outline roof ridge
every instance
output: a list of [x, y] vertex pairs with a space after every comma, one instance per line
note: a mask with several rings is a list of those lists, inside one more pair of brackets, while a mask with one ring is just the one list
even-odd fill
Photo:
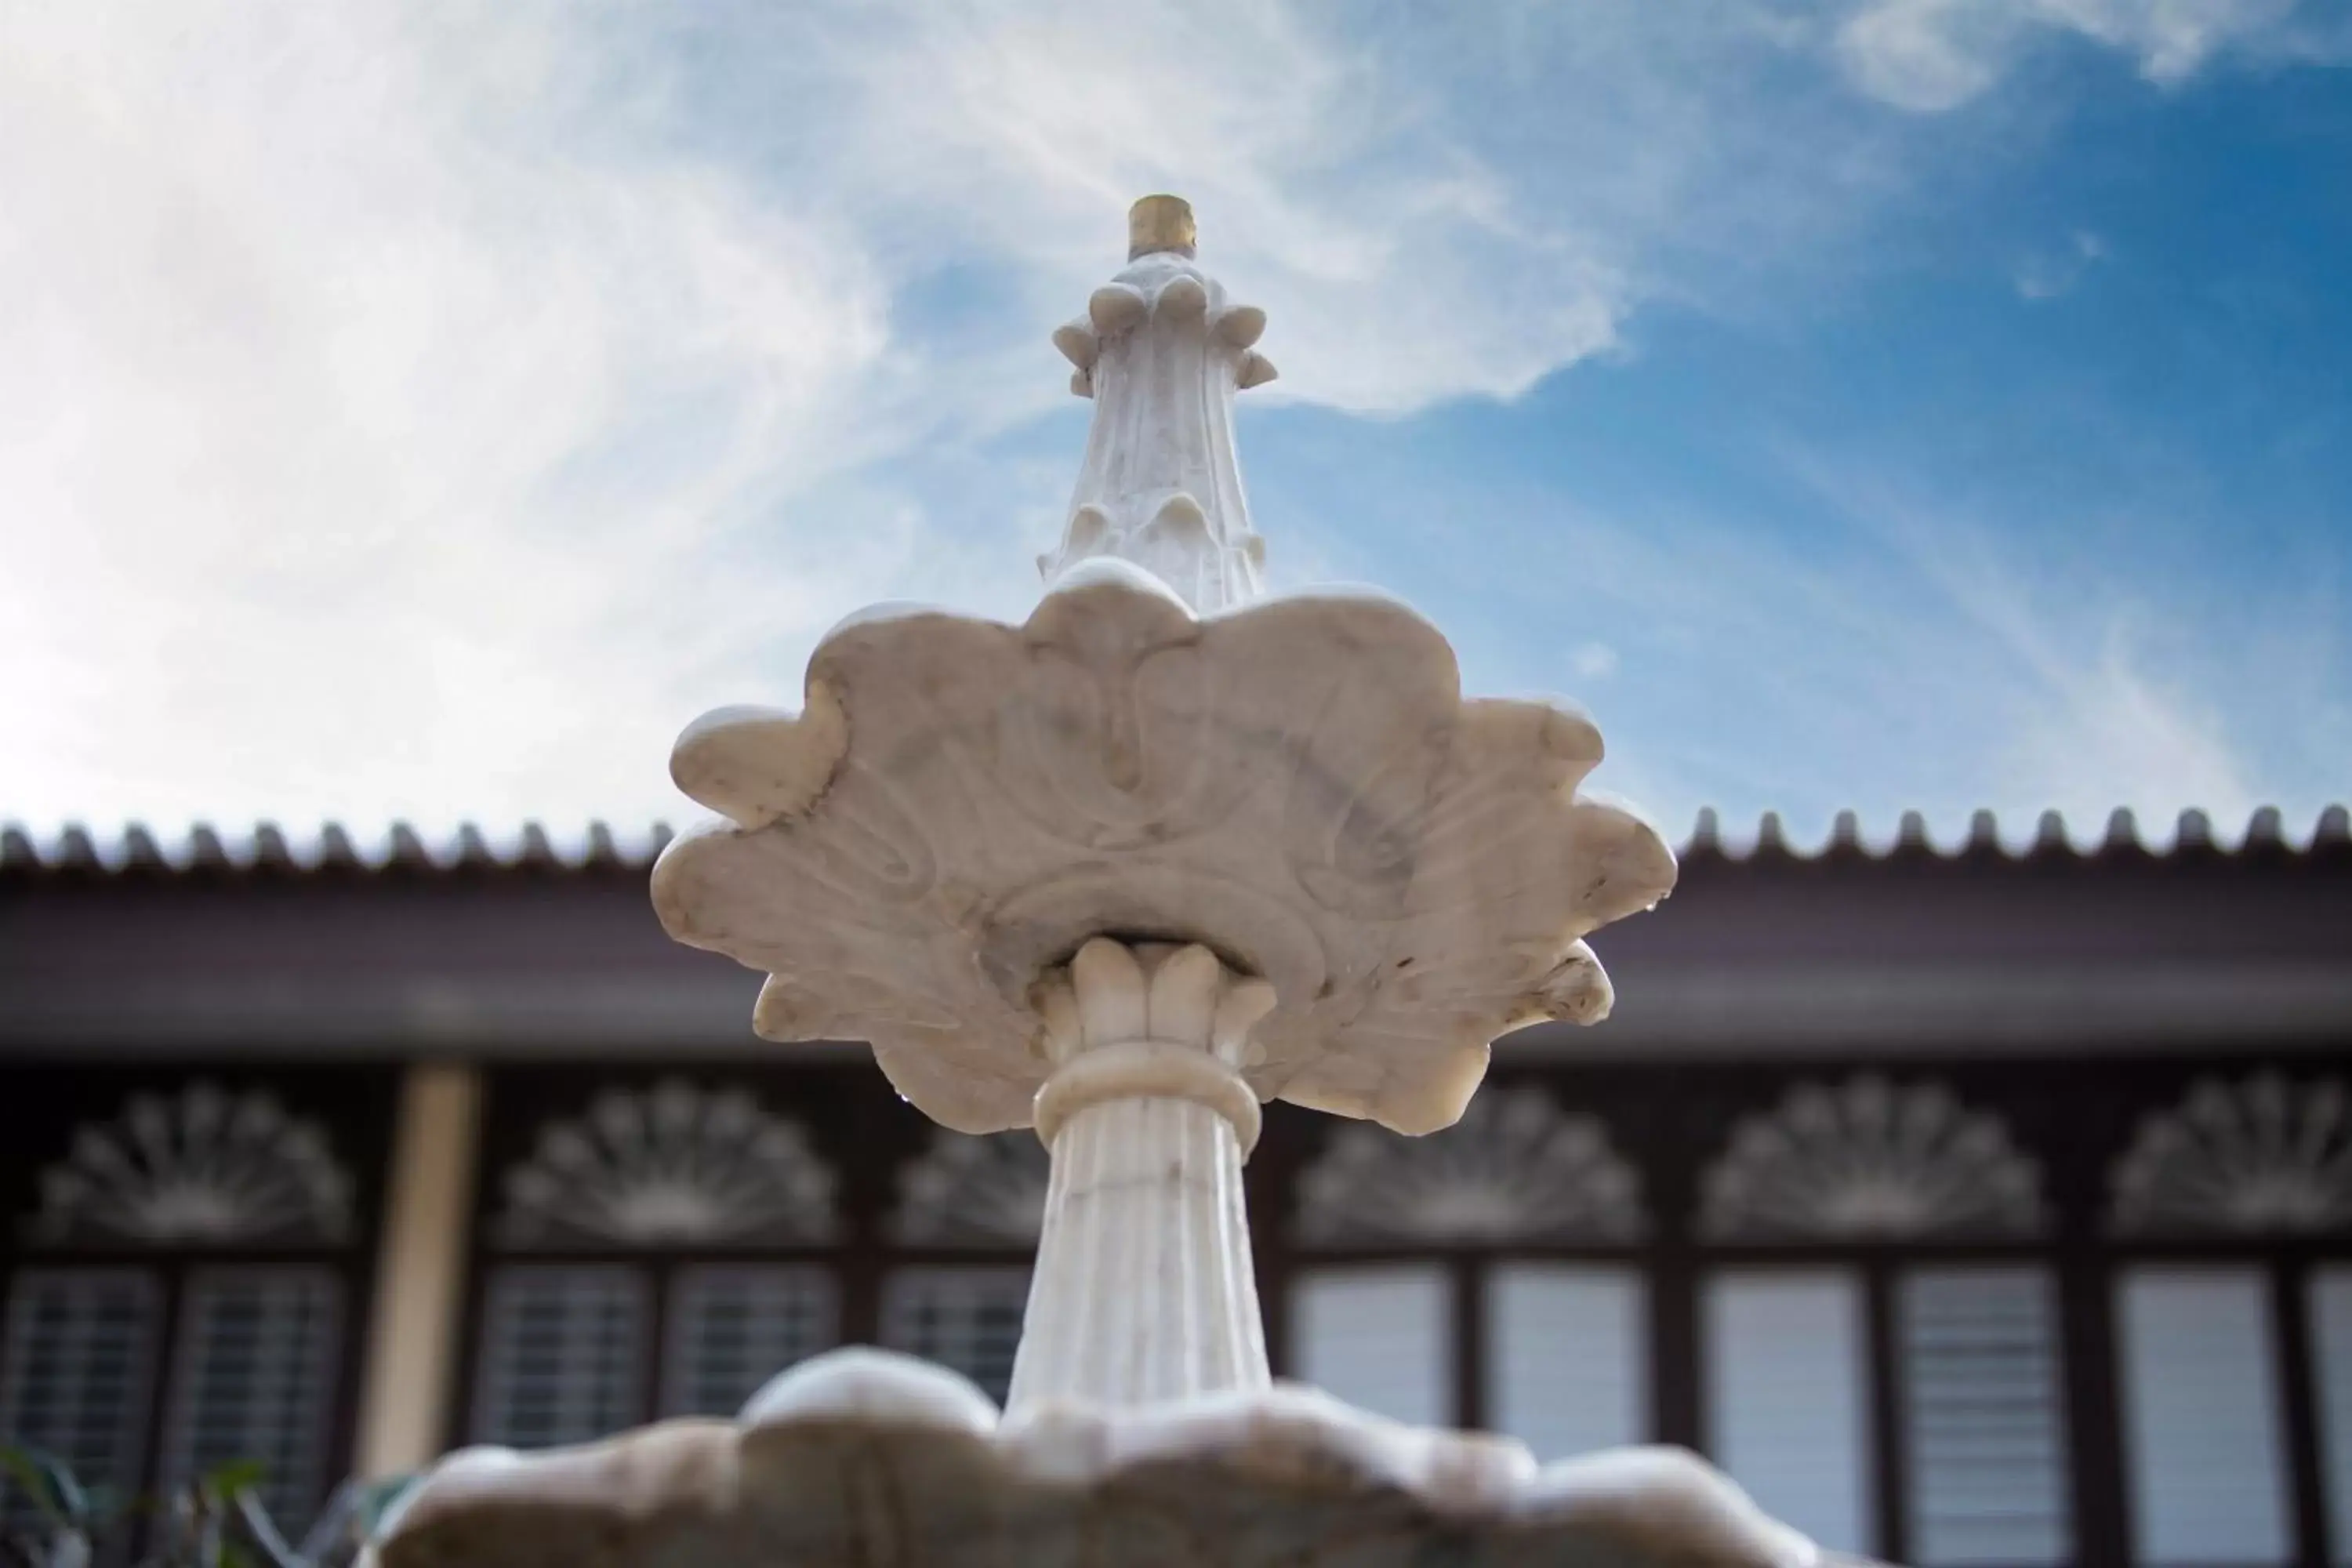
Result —
[[646, 829], [617, 833], [604, 820], [590, 821], [578, 834], [556, 835], [537, 820], [528, 820], [511, 834], [489, 835], [473, 822], [462, 822], [445, 842], [429, 840], [406, 820], [395, 820], [364, 847], [341, 823], [327, 822], [310, 837], [294, 841], [275, 822], [259, 822], [248, 834], [231, 843], [208, 823], [195, 822], [177, 840], [163, 845], [144, 824], [132, 822], [102, 846], [81, 823], [68, 823], [45, 845], [20, 823], [0, 824], [0, 872], [35, 870], [173, 875], [208, 872], [436, 872], [475, 868], [581, 871], [624, 866], [648, 867], [675, 835], [667, 822], [655, 821]]
[[[0, 824], [0, 874], [76, 872], [108, 875], [236, 873], [441, 872], [483, 869], [578, 871], [648, 867], [675, 835], [659, 820], [642, 832], [618, 833], [599, 819], [576, 834], [554, 834], [535, 819], [513, 830], [493, 836], [469, 821], [436, 844], [404, 820], [390, 823], [380, 841], [363, 848], [341, 825], [330, 821], [299, 842], [267, 820], [233, 843], [202, 821], [168, 846], [135, 821], [102, 846], [80, 823], [67, 824], [45, 845], [19, 823]], [[2290, 838], [2279, 807], [2261, 805], [2227, 843], [2217, 837], [2210, 814], [2195, 807], [2180, 812], [2168, 842], [2151, 844], [2126, 806], [2112, 810], [2097, 835], [2077, 834], [2056, 809], [2039, 813], [2029, 834], [2004, 833], [1999, 816], [1988, 808], [1973, 812], [1960, 837], [1937, 837], [1918, 810], [1901, 812], [1892, 835], [1868, 830], [1854, 809], [1839, 810], [1821, 839], [1792, 839], [1780, 812], [1764, 811], [1749, 834], [1726, 835], [1717, 808], [1702, 807], [1677, 851], [1685, 861], [1715, 858], [1734, 862], [1996, 858], [2011, 861], [2208, 856], [2298, 858], [2343, 849], [2352, 839], [2352, 811], [2337, 803], [2322, 809], [2307, 834]]]

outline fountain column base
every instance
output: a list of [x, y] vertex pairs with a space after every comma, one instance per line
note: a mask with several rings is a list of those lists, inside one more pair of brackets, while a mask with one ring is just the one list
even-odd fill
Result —
[[1039, 1253], [1007, 1407], [1010, 1415], [1055, 1400], [1119, 1408], [1229, 1391], [1265, 1390], [1270, 1381], [1244, 1203], [1242, 1163], [1258, 1133], [1259, 1104], [1235, 1068], [1246, 1051], [1246, 1031], [1274, 1003], [1270, 986], [1234, 974], [1204, 947], [1122, 943], [1097, 938], [1041, 984], [1038, 1002], [1055, 1069], [1036, 1097], [1036, 1125], [1054, 1162]]

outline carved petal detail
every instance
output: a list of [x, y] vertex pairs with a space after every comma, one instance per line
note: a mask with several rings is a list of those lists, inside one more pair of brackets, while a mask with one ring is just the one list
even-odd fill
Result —
[[1510, 1437], [1409, 1427], [1349, 1408], [1315, 1390], [1288, 1386], [1110, 1411], [1066, 1402], [1001, 1422], [985, 1396], [951, 1372], [862, 1347], [803, 1361], [755, 1394], [738, 1419], [668, 1421], [596, 1444], [530, 1454], [475, 1447], [447, 1457], [398, 1504], [370, 1549], [381, 1568], [549, 1568], [661, 1561], [721, 1568], [784, 1563], [886, 1562], [978, 1568], [1018, 1561], [1105, 1568], [1111, 1564], [1282, 1561], [1308, 1568], [1350, 1563], [1440, 1561], [1467, 1568], [1537, 1563], [1614, 1564], [1618, 1568], [1816, 1568], [1826, 1556], [1801, 1535], [1766, 1518], [1740, 1489], [1694, 1455], [1664, 1447], [1612, 1450], [1541, 1468]]
[[1204, 943], [1238, 970], [1270, 981], [1279, 1001], [1255, 1030], [1244, 1074], [1255, 1091], [1420, 1132], [1450, 1124], [1479, 1080], [1495, 1036], [1538, 1017], [1596, 1020], [1608, 1010], [1608, 982], [1580, 938], [1668, 892], [1675, 861], [1656, 832], [1623, 810], [1575, 795], [1602, 749], [1584, 717], [1535, 702], [1462, 701], [1453, 651], [1433, 627], [1401, 603], [1365, 592], [1321, 592], [1201, 617], [1141, 568], [1106, 557], [1073, 568], [1020, 627], [904, 606], [866, 615], [828, 637], [811, 660], [808, 713], [704, 720], [679, 744], [681, 782], [727, 816], [673, 842], [655, 869], [655, 905], [672, 936], [771, 973], [755, 1023], [768, 1038], [866, 1038], [900, 1091], [934, 1120], [973, 1133], [1028, 1124], [1030, 1100], [1050, 1069], [1032, 986], [1096, 934]]

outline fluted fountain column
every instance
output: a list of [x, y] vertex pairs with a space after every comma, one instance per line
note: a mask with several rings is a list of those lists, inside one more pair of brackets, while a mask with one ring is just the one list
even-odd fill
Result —
[[1058, 1397], [1108, 1406], [1137, 1405], [1206, 1392], [1265, 1388], [1269, 1379], [1242, 1189], [1242, 1164], [1259, 1133], [1259, 1100], [1239, 1074], [1250, 1028], [1274, 1006], [1274, 990], [1263, 981], [1236, 975], [1202, 945], [1137, 944], [1097, 937], [1039, 984], [1036, 997], [1054, 1070], [1035, 1097], [1035, 1129], [1051, 1152], [1052, 1173], [1040, 1247], [1007, 1409], [1016, 1411]]

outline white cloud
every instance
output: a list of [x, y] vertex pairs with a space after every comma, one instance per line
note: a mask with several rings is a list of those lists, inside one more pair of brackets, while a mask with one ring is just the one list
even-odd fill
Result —
[[[1874, 724], [1917, 723], [1903, 799], [1995, 807], [2007, 822], [2024, 823], [2042, 809], [2059, 809], [2078, 832], [2095, 830], [2114, 807], [2128, 807], [2159, 837], [2184, 809], [2200, 808], [2229, 831], [2261, 804], [2246, 744], [2264, 704], [2245, 699], [2249, 671], [2283, 668], [2263, 655], [2218, 646], [2183, 608], [2156, 596], [2149, 585], [2116, 577], [2112, 560], [2055, 548], [2029, 562], [1962, 509], [1923, 502], [1884, 479], [1798, 457], [1795, 471], [1847, 520], [1885, 546], [1914, 592], [1877, 611], [1885, 693], [1860, 709]], [[2316, 810], [2328, 787], [2316, 770], [2278, 769], [2293, 806]], [[1904, 766], [1899, 751], [1875, 764]]]
[[632, 773], [657, 779], [681, 672], [739, 658], [744, 638], [815, 627], [898, 562], [805, 547], [719, 569], [713, 553], [732, 519], [856, 458], [862, 436], [837, 419], [831, 389], [875, 371], [887, 348], [888, 303], [847, 237], [780, 216], [722, 174], [670, 162], [577, 159], [552, 134], [561, 111], [501, 117], [502, 100], [547, 101], [579, 67], [562, 32], [522, 12], [284, 5], [186, 6], [173, 23], [74, 6], [16, 17], [0, 67], [0, 173], [13, 239], [0, 249], [0, 292], [13, 317], [0, 382], [0, 488], [10, 581], [0, 622], [9, 805], [32, 816], [241, 811], [446, 816], [460, 789], [485, 811], [577, 811]]
[[2106, 258], [2106, 244], [2095, 233], [2078, 230], [2063, 245], [2041, 250], [2021, 258], [2011, 271], [2011, 280], [2018, 294], [2024, 300], [2036, 303], [2056, 299], [2073, 290], [2088, 269]]
[[1570, 657], [1570, 667], [1579, 677], [1594, 680], [1606, 679], [1616, 671], [1619, 662], [1617, 652], [1605, 643], [1587, 642], [1575, 648]]
[[1994, 759], [2001, 795], [2011, 799], [2033, 799], [2063, 812], [2078, 829], [2095, 828], [2115, 806], [2131, 807], [2147, 827], [2160, 833], [2186, 808], [2204, 809], [2227, 831], [2234, 831], [2261, 802], [2221, 709], [2149, 671], [2123, 626], [2110, 626], [2095, 655], [2077, 660], [2043, 660], [2039, 690], [2021, 694], [2009, 742]]
[[[188, 0], [165, 26], [142, 5], [14, 6], [0, 59], [1, 357], [0, 813], [30, 820], [278, 816], [286, 819], [632, 815], [672, 806], [661, 763], [679, 721], [716, 700], [792, 698], [809, 641], [848, 606], [908, 594], [1014, 612], [1066, 473], [970, 474], [958, 453], [1065, 400], [1041, 328], [1077, 306], [1113, 261], [1126, 200], [1172, 184], [1199, 202], [1220, 269], [1274, 310], [1283, 393], [1372, 411], [1515, 390], [1610, 342], [1634, 294], [1624, 268], [1657, 230], [1658, 188], [1698, 154], [1660, 131], [1698, 118], [1689, 92], [1628, 117], [1648, 149], [1641, 179], [1602, 158], [1597, 183], [1533, 167], [1550, 201], [1527, 202], [1478, 151], [1412, 40], [1349, 45], [1258, 4], [634, 8], [523, 0], [418, 8], [388, 1]], [[1011, 294], [977, 327], [906, 331], [910, 290], [952, 264], [998, 269]]]
[[[9, 6], [0, 100], [0, 816], [60, 819], [505, 820], [675, 811], [662, 763], [679, 723], [719, 701], [792, 700], [810, 642], [849, 607], [908, 595], [1017, 614], [1072, 470], [988, 457], [985, 443], [1067, 402], [1044, 335], [1114, 265], [1126, 201], [1167, 187], [1196, 201], [1212, 265], [1273, 311], [1277, 394], [1379, 415], [1520, 391], [1559, 366], [1611, 349], [1643, 300], [1746, 286], [1845, 234], [1905, 179], [1891, 121], [1817, 68], [1823, 21], [1800, 4], [1360, 13], [1342, 37], [1315, 11], [1253, 1], [636, 5], [183, 0], [163, 26], [149, 5]], [[1948, 22], [1910, 5], [1915, 48], [1946, 47]], [[1615, 638], [1570, 656], [1584, 679], [1603, 679]], [[1792, 97], [1792, 61], [1822, 80]]]
[[1867, 0], [1843, 23], [1837, 37], [1838, 53], [1857, 84], [1875, 97], [1906, 110], [1936, 113], [1972, 100], [1999, 80], [2016, 57], [2039, 37], [2074, 35], [2129, 54], [2147, 79], [2166, 86], [2184, 81], [2225, 48], [2302, 41], [2286, 25], [2294, 18], [2300, 0]]

